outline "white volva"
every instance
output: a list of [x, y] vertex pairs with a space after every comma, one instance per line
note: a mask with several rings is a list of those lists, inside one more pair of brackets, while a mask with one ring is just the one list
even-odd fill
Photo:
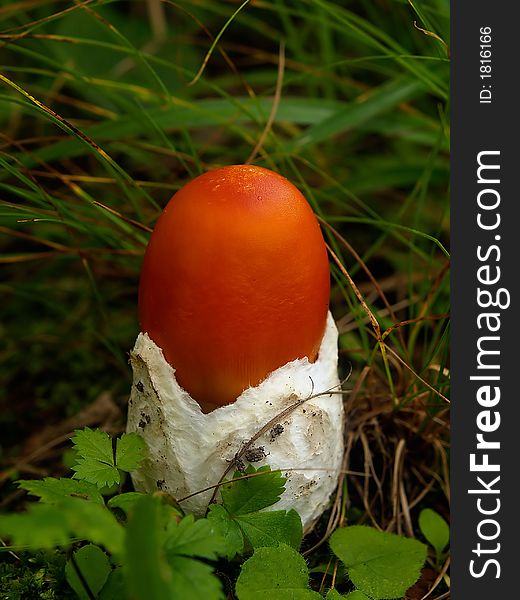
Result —
[[[317, 360], [313, 364], [306, 359], [295, 360], [275, 370], [261, 383], [244, 391], [234, 403], [220, 407], [207, 414], [202, 413], [199, 405], [177, 382], [174, 369], [164, 359], [162, 352], [146, 334], [140, 333], [131, 355], [133, 382], [129, 405], [127, 430], [139, 432], [145, 439], [148, 449], [147, 457], [133, 477], [136, 490], [151, 492], [161, 489], [179, 499], [217, 483], [239, 450], [270, 421], [298, 400], [329, 390], [339, 391], [337, 342], [338, 332], [330, 312]], [[337, 483], [343, 452], [343, 397], [338, 393], [323, 395], [306, 401], [289, 414], [277, 420], [256, 440], [243, 461], [248, 464], [248, 457], [255, 467], [267, 464], [273, 469], [282, 469], [287, 479], [285, 491], [280, 500], [267, 510], [295, 509], [301, 516], [305, 529], [325, 510]], [[192, 496], [181, 504], [186, 511], [203, 514], [213, 493], [209, 491]]]

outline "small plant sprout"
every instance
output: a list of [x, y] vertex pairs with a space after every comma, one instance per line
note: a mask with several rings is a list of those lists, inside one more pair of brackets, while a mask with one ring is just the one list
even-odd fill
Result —
[[244, 471], [246, 464], [269, 465], [273, 471], [280, 468], [287, 480], [285, 492], [272, 509], [297, 509], [306, 528], [322, 513], [337, 482], [343, 450], [343, 407], [337, 370], [337, 329], [328, 308], [329, 272], [326, 248], [316, 217], [298, 189], [277, 173], [251, 165], [236, 165], [210, 171], [194, 179], [174, 195], [157, 222], [146, 252], [139, 291], [139, 310], [141, 329], [131, 356], [134, 379], [129, 405], [128, 431], [141, 433], [148, 447], [147, 457], [133, 476], [137, 490], [156, 491], [158, 483], [188, 510], [204, 514], [210, 501], [221, 494], [212, 487], [234, 470]]

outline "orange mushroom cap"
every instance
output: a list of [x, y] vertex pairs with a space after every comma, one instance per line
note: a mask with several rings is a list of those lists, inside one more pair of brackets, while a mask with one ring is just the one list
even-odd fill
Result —
[[208, 172], [192, 180], [174, 195], [157, 222], [145, 254], [139, 290], [139, 312], [141, 329], [161, 348], [167, 361], [175, 368], [178, 382], [201, 406], [205, 412], [234, 401], [244, 390], [259, 383], [272, 371], [297, 358], [316, 359], [325, 328], [330, 290], [328, 259], [325, 244], [315, 215], [300, 191], [281, 175], [260, 167], [235, 164]]

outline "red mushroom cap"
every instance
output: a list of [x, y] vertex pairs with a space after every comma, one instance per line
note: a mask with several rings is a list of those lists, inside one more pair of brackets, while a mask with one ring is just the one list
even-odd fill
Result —
[[279, 174], [257, 166], [235, 165], [208, 172], [192, 180], [174, 195], [159, 218], [146, 251], [139, 289], [139, 311], [141, 327], [162, 350], [166, 359], [176, 370], [177, 380], [201, 406], [205, 412], [234, 401], [244, 390], [261, 382], [270, 372], [297, 358], [316, 359], [325, 328], [330, 290], [328, 259], [325, 244], [316, 218], [308, 203], [296, 187]]

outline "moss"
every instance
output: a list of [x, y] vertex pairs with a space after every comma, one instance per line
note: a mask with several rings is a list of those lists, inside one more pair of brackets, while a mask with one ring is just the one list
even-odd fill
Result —
[[21, 560], [16, 560], [5, 553], [0, 560], [0, 599], [5, 600], [42, 600], [67, 599], [76, 597], [65, 581], [64, 573], [65, 555], [57, 553], [39, 553], [35, 555], [19, 555]]

